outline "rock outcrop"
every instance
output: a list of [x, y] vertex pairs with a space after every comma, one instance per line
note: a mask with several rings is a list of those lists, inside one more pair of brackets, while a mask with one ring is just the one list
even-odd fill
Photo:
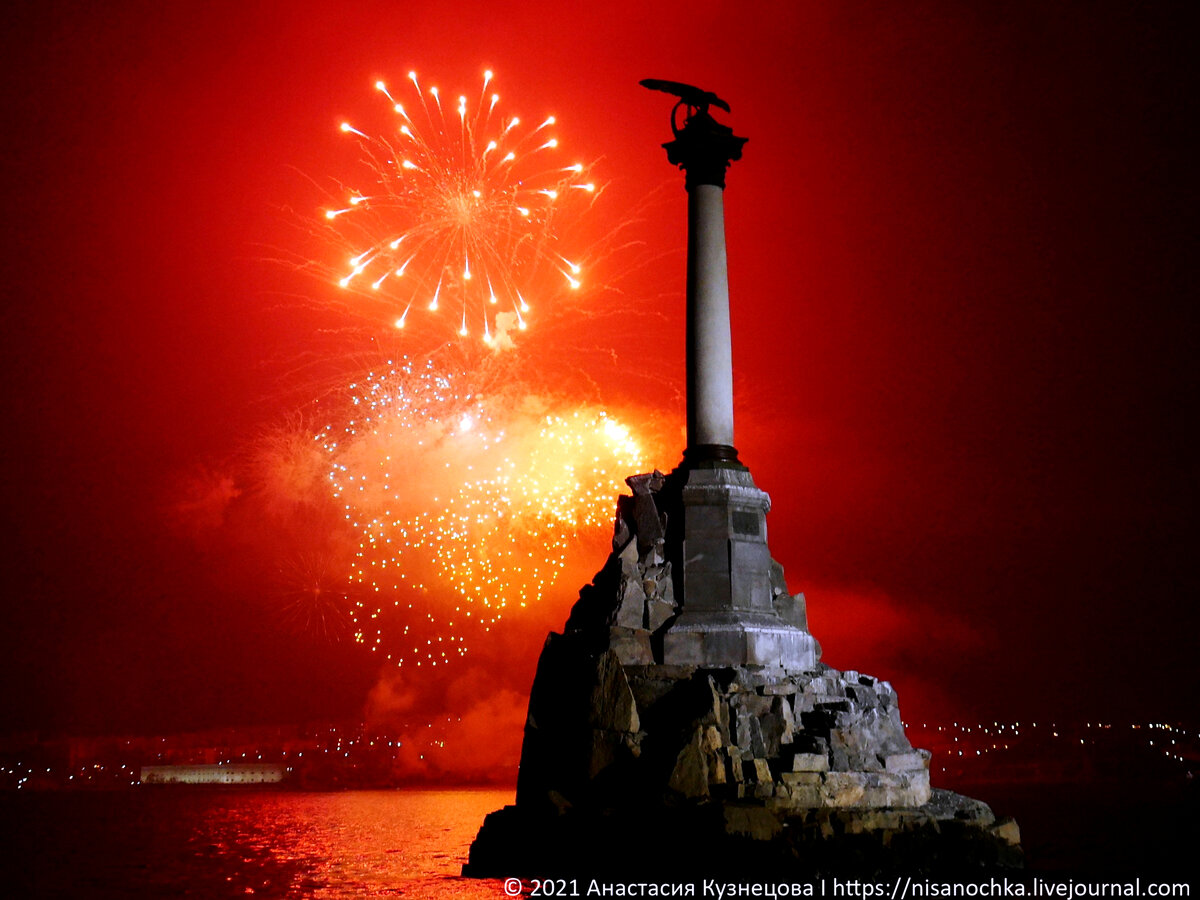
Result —
[[[732, 853], [781, 864], [802, 859], [821, 868], [915, 866], [1020, 864], [1016, 823], [997, 821], [984, 803], [930, 788], [929, 752], [912, 747], [904, 732], [895, 691], [887, 681], [815, 662], [803, 671], [768, 665], [681, 665], [664, 663], [663, 640], [681, 610], [680, 560], [685, 547], [678, 525], [680, 478], [656, 472], [627, 479], [634, 493], [619, 498], [612, 553], [591, 584], [583, 588], [562, 634], [549, 634], [539, 659], [524, 735], [516, 804], [490, 816], [472, 847], [467, 873], [475, 875], [549, 875], [607, 871], [663, 873], [675, 870], [670, 848], [687, 846], [704, 853], [710, 872], [732, 870]], [[788, 594], [781, 565], [770, 563], [774, 615], [789, 629], [807, 630], [804, 596]]]
[[747, 667], [714, 669], [692, 666], [624, 665], [616, 648], [590, 649], [580, 636], [551, 634], [539, 662], [526, 725], [517, 803], [529, 809], [550, 805], [595, 806], [622, 797], [631, 802], [679, 803], [755, 799], [776, 810], [833, 807], [917, 807], [929, 800], [929, 752], [914, 749], [905, 736], [894, 691], [888, 683], [853, 672], [841, 672], [820, 664], [808, 673]]

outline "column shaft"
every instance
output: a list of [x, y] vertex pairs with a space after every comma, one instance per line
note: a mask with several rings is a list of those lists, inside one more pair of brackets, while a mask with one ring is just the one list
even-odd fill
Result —
[[694, 184], [688, 193], [687, 328], [687, 440], [689, 448], [710, 445], [734, 446], [731, 340], [722, 187], [710, 184]]

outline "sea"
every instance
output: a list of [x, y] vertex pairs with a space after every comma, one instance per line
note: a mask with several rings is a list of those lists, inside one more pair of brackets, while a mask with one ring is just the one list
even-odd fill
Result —
[[[460, 873], [470, 846], [486, 814], [514, 801], [513, 789], [386, 790], [313, 793], [277, 790], [166, 787], [123, 791], [6, 792], [0, 795], [0, 897], [27, 898], [309, 898], [494, 898], [507, 896], [504, 881], [462, 878]], [[954, 786], [989, 802], [999, 813], [1014, 815], [1020, 825], [1029, 874], [1057, 878], [1164, 880], [1171, 877], [1197, 882], [1200, 810], [1194, 783], [1172, 787], [1101, 783]]]
[[494, 898], [505, 896], [502, 881], [463, 878], [459, 873], [485, 814], [513, 802], [513, 790], [420, 790], [319, 793], [165, 788], [114, 792], [46, 792], [6, 795], [0, 801], [4, 870], [0, 875], [0, 895], [15, 898], [268, 898]]

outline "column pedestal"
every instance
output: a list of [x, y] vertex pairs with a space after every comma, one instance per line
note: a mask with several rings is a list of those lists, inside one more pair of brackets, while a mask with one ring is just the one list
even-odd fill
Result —
[[799, 671], [815, 668], [818, 656], [816, 640], [805, 631], [783, 622], [775, 612], [765, 517], [771, 505], [768, 495], [756, 487], [747, 468], [718, 465], [689, 469], [682, 493], [683, 514], [682, 569], [683, 604], [680, 614], [663, 636], [663, 661], [668, 664], [716, 666], [767, 666]]

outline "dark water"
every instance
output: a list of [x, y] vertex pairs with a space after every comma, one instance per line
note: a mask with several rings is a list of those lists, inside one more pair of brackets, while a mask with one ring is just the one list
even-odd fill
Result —
[[[502, 882], [462, 879], [458, 874], [484, 815], [512, 801], [511, 790], [371, 791], [336, 793], [308, 793], [165, 789], [104, 793], [37, 793], [0, 795], [0, 897], [38, 898], [281, 897], [296, 898], [494, 898], [504, 896]], [[990, 802], [999, 814], [1014, 815], [1020, 824], [1031, 872], [1094, 877], [1108, 873], [1145, 877], [1197, 874], [1200, 812], [1196, 789], [1124, 784], [954, 786]]]
[[0, 893], [7, 897], [104, 898], [133, 897], [492, 898], [505, 896], [500, 882], [463, 879], [458, 874], [484, 814], [512, 802], [512, 791], [401, 791], [322, 793], [162, 790], [124, 792], [12, 794], [0, 798], [0, 860], [4, 860]]
[[1200, 786], [1191, 781], [1168, 783], [1139, 779], [1135, 769], [1124, 779], [1073, 783], [955, 784], [954, 789], [988, 802], [999, 816], [1014, 816], [1020, 827], [1027, 868], [1033, 872], [1096, 878], [1110, 876], [1151, 878], [1182, 875], [1195, 882], [1200, 874]]

